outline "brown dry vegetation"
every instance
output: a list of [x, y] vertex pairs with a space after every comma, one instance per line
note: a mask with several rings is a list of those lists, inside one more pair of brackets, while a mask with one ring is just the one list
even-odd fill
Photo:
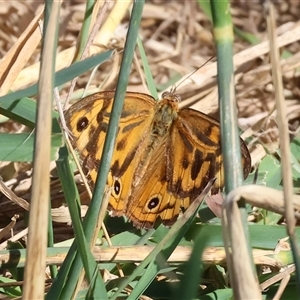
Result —
[[[166, 88], [177, 82], [179, 78], [197, 69], [216, 54], [212, 32], [212, 26], [208, 17], [199, 7], [197, 1], [146, 1], [140, 31], [140, 36], [143, 42], [154, 80], [158, 86]], [[265, 150], [261, 147], [257, 150], [257, 143], [262, 143], [266, 149], [272, 153], [278, 148], [278, 138], [273, 85], [268, 52], [258, 50], [240, 35], [235, 33], [234, 52], [239, 53], [253, 46], [252, 54], [258, 51], [257, 56], [241, 58], [236, 71], [236, 90], [240, 127], [246, 132], [244, 137], [250, 137], [250, 148], [254, 166], [265, 156]], [[91, 79], [91, 72], [81, 75], [76, 84], [75, 91], [86, 88], [89, 80], [88, 90], [93, 90], [99, 87], [103, 90], [111, 90], [115, 88], [128, 21], [128, 13], [119, 12], [107, 29], [107, 38], [102, 30], [94, 42], [95, 48], [91, 53], [104, 49], [119, 49], [112, 59], [98, 68]], [[41, 1], [8, 1], [0, 5], [0, 51], [2, 59], [1, 87], [13, 62], [4, 70], [6, 55], [14, 46], [22, 34], [41, 8]], [[298, 132], [300, 112], [299, 67], [300, 45], [299, 38], [293, 42], [288, 43], [281, 49], [284, 92], [288, 113], [291, 136]], [[218, 102], [215, 73], [208, 63], [177, 89], [182, 98], [182, 105], [188, 105], [216, 116]], [[85, 2], [72, 0], [64, 2], [61, 9], [58, 54], [57, 58], [59, 68], [67, 67], [73, 60], [73, 51], [66, 51], [75, 48], [84, 16]], [[258, 1], [241, 1], [232, 1], [232, 14], [234, 26], [243, 33], [247, 33], [258, 39], [257, 43], [267, 40], [266, 25], [263, 8]], [[7, 186], [20, 197], [29, 200], [29, 191], [31, 183], [31, 164], [2, 162], [0, 166], [0, 174]], [[34, 49], [30, 49], [32, 54], [19, 72], [11, 77], [10, 82], [6, 84], [5, 91], [1, 89], [1, 96], [10, 90], [18, 90], [36, 82], [41, 43]], [[278, 35], [283, 35], [300, 27], [299, 19], [300, 11], [300, 2], [289, 0], [275, 3], [277, 17]], [[23, 210], [1, 194], [0, 199], [0, 226], [4, 228], [15, 214], [21, 214]], [[148, 92], [142, 80], [138, 55], [132, 67], [128, 90], [140, 92]], [[0, 132], [14, 132], [27, 130], [24, 126], [1, 116]], [[52, 169], [52, 195], [53, 207], [57, 207], [63, 199], [55, 173]], [[65, 240], [72, 235], [71, 227], [64, 223], [56, 223], [56, 240]], [[24, 222], [20, 220], [12, 225], [14, 234], [25, 228]], [[111, 0], [103, 20], [112, 18], [111, 11], [113, 4]], [[69, 86], [65, 85], [60, 93], [62, 100], [66, 97]], [[7, 233], [0, 242], [5, 242], [11, 235]]]

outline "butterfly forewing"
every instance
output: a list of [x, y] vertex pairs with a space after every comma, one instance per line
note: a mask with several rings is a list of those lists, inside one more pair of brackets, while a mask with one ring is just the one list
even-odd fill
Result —
[[[143, 147], [143, 141], [149, 134], [150, 124], [153, 117], [155, 102], [153, 98], [145, 94], [133, 93], [127, 93], [126, 98], [120, 119], [118, 132], [110, 170], [108, 178], [108, 183], [112, 188], [112, 195], [109, 202], [109, 208], [114, 215], [123, 215], [126, 207], [128, 197], [130, 193], [132, 178], [137, 167], [138, 159], [142, 152], [140, 148]], [[66, 120], [67, 126], [72, 130], [72, 143], [79, 153], [84, 170], [91, 181], [92, 187], [95, 182], [101, 158], [113, 102], [114, 92], [101, 92], [85, 98], [72, 106], [66, 114]]]
[[112, 188], [112, 194], [109, 205], [109, 209], [112, 211], [112, 215], [118, 216], [123, 215], [128, 204], [128, 199], [131, 194], [131, 190], [133, 179], [137, 168], [147, 140], [150, 135], [149, 131], [152, 118], [153, 118], [155, 102], [153, 98], [149, 97], [143, 97], [146, 95], [134, 93], [134, 95], [127, 93], [121, 117], [119, 123], [119, 130], [116, 141], [115, 149], [112, 160], [111, 167], [108, 178], [108, 183]]

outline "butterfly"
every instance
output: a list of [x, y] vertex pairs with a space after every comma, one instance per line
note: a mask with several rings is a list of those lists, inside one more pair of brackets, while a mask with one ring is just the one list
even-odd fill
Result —
[[[107, 182], [111, 192], [108, 209], [113, 216], [125, 216], [138, 228], [152, 228], [159, 219], [164, 225], [169, 226], [175, 222], [182, 211], [197, 197], [212, 178], [217, 178], [210, 194], [216, 194], [220, 192], [224, 184], [224, 175], [220, 142], [220, 125], [216, 120], [198, 111], [188, 108], [179, 109], [180, 96], [172, 92], [164, 92], [160, 101], [156, 101], [150, 95], [133, 92], [126, 92], [123, 110], [120, 118], [116, 142]], [[65, 115], [66, 123], [72, 134], [72, 145], [79, 153], [83, 169], [93, 187], [95, 182], [104, 144], [115, 93], [111, 91], [97, 93], [86, 97], [71, 106]], [[240, 139], [244, 174], [245, 179], [249, 173], [251, 166], [251, 160], [249, 152], [243, 140]]]

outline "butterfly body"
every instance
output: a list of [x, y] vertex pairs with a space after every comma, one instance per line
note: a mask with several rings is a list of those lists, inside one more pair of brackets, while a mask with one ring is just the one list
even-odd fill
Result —
[[[223, 170], [220, 143], [220, 131], [218, 122], [206, 115], [188, 108], [182, 109], [178, 108], [179, 97], [173, 93], [164, 93], [162, 101], [156, 102], [151, 96], [144, 94], [127, 92], [119, 124], [119, 128], [107, 183], [112, 189], [108, 208], [114, 216], [124, 215], [138, 227], [151, 228], [159, 218], [166, 226], [174, 223], [183, 208], [187, 208], [190, 204], [202, 191], [210, 179], [217, 177], [212, 194], [218, 193], [223, 186]], [[95, 182], [98, 168], [101, 159], [103, 147], [115, 92], [101, 92], [85, 98], [72, 106], [66, 114], [66, 121], [74, 136], [72, 141], [74, 146], [80, 154], [83, 166], [92, 184]], [[244, 160], [244, 174], [248, 175], [250, 168], [250, 156], [245, 144], [241, 140], [241, 147]]]

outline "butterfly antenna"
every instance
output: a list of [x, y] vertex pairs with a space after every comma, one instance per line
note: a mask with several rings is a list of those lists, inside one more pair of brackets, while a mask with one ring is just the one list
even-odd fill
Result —
[[178, 84], [177, 86], [173, 86], [171, 89], [171, 93], [175, 93], [176, 89], [186, 80], [188, 79], [200, 69], [203, 67], [215, 57], [216, 56], [213, 56], [211, 57], [199, 67], [189, 74], [189, 76], [186, 76], [188, 77], [182, 79]]

